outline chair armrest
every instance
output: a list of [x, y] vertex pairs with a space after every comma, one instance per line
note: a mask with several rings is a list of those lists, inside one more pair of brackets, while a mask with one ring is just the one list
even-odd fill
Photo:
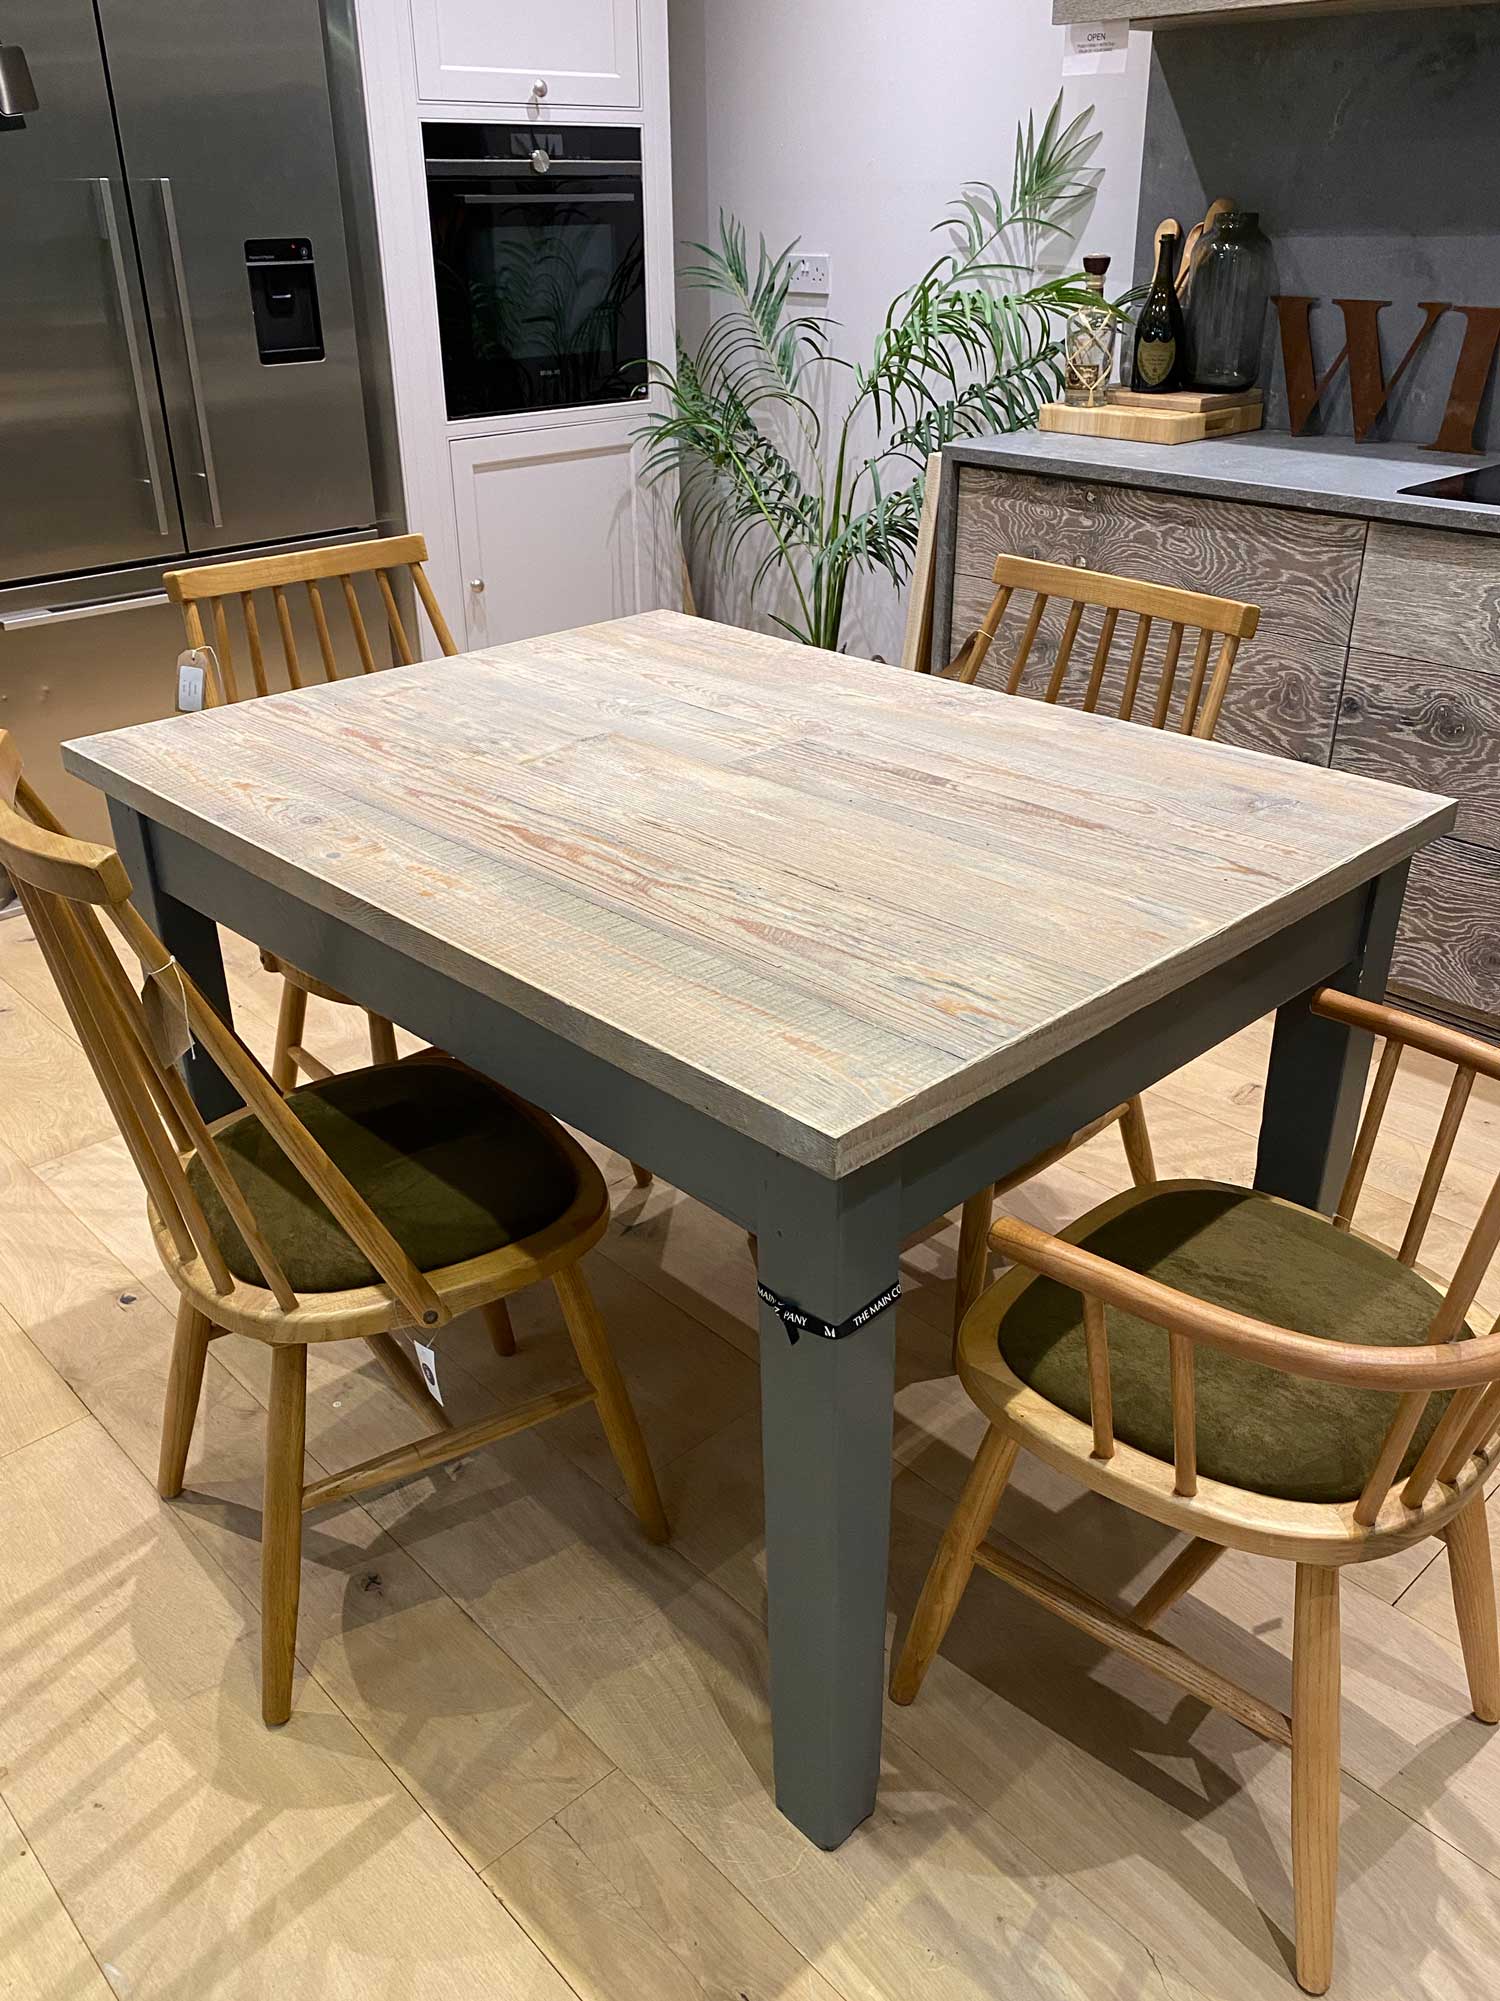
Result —
[[1500, 1334], [1414, 1348], [1375, 1347], [1330, 1340], [1275, 1325], [1194, 1297], [1018, 1220], [1002, 1216], [993, 1226], [989, 1242], [1014, 1262], [1073, 1289], [1175, 1333], [1293, 1375], [1319, 1381], [1354, 1384], [1395, 1393], [1441, 1390], [1491, 1382], [1500, 1370]]
[[1328, 986], [1315, 991], [1310, 1005], [1313, 1013], [1412, 1047], [1500, 1081], [1500, 1048], [1474, 1035], [1403, 1009], [1349, 995]]

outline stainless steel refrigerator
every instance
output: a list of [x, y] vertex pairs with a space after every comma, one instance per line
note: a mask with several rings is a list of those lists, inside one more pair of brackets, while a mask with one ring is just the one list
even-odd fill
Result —
[[319, 0], [0, 0], [0, 42], [7, 44], [0, 102], [35, 106], [0, 116], [0, 624], [6, 632], [153, 598], [163, 569], [185, 558], [365, 533], [378, 520], [334, 121]]

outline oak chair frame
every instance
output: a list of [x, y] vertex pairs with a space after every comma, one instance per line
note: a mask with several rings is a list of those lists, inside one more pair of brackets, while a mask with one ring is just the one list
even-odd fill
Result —
[[[1339, 1796], [1339, 1571], [1440, 1534], [1449, 1550], [1455, 1606], [1474, 1715], [1489, 1725], [1500, 1720], [1500, 1652], [1483, 1483], [1500, 1456], [1500, 1327], [1467, 1339], [1465, 1323], [1500, 1241], [1500, 1177], [1495, 1178], [1448, 1286], [1436, 1288], [1427, 1342], [1415, 1347], [1371, 1347], [1308, 1336], [1196, 1298], [1110, 1262], [1072, 1241], [1143, 1198], [1133, 1188], [1091, 1212], [1060, 1238], [1008, 1217], [994, 1224], [994, 1240], [1016, 1266], [974, 1304], [960, 1331], [959, 1375], [990, 1426], [946, 1530], [891, 1676], [892, 1700], [912, 1701], [977, 1564], [1092, 1635], [1292, 1751], [1292, 1839], [1298, 1982], [1311, 1993], [1326, 1991], [1332, 1972]], [[1385, 1390], [1395, 1399], [1390, 1425], [1357, 1499], [1316, 1505], [1251, 1493], [1198, 1475], [1193, 1360], [1200, 1343], [1305, 1379]], [[984, 1540], [1020, 1450], [1027, 1449], [1095, 1491], [1192, 1538], [1127, 1614]], [[1296, 1564], [1290, 1718], [1149, 1630], [1229, 1547], [1277, 1557]], [[1326, 988], [1312, 1002], [1315, 1013], [1385, 1039], [1332, 1226], [1349, 1231], [1398, 1066], [1407, 1047], [1454, 1063], [1454, 1077], [1395, 1261], [1414, 1267], [1476, 1076], [1500, 1080], [1500, 1050], [1460, 1031]], [[1080, 1421], [1029, 1388], [1007, 1368], [995, 1337], [1000, 1318], [1039, 1274], [1080, 1293], [1090, 1382], [1090, 1421]], [[1167, 1331], [1174, 1461], [1169, 1465], [1114, 1436], [1107, 1311], [1113, 1305]], [[1432, 1394], [1454, 1393], [1407, 1477], [1398, 1474]]]
[[[995, 595], [982, 623], [944, 673], [965, 684], [974, 683], [1016, 592], [1031, 592], [1033, 601], [1006, 676], [1005, 692], [1017, 695], [1048, 602], [1067, 602], [1068, 611], [1043, 700], [1052, 705], [1061, 700], [1085, 610], [1097, 609], [1101, 616], [1080, 708], [1097, 713], [1121, 614], [1136, 616], [1118, 712], [1120, 721], [1137, 721], [1153, 624], [1166, 624], [1167, 635], [1148, 726], [1206, 739], [1213, 737], [1241, 643], [1255, 635], [1261, 614], [1254, 604], [1002, 553], [994, 566]], [[961, 1220], [954, 1321], [955, 1342], [965, 1314], [983, 1286], [989, 1250], [1005, 1248], [992, 1230], [994, 1201], [1117, 1124], [1133, 1183], [1139, 1188], [1155, 1181], [1156, 1168], [1142, 1099], [1134, 1095], [1000, 1182], [976, 1192], [965, 1205]], [[1187, 681], [1179, 684], [1179, 668], [1187, 632], [1197, 631]], [[1172, 721], [1174, 693], [1182, 702], [1174, 725]]]
[[[129, 877], [113, 849], [69, 838], [25, 780], [12, 740], [0, 730], [0, 854], [144, 1185], [157, 1249], [180, 1298], [164, 1413], [157, 1488], [166, 1500], [181, 1493], [210, 1342], [227, 1331], [246, 1335], [272, 1348], [262, 1524], [262, 1711], [268, 1725], [290, 1716], [299, 1592], [302, 1516], [306, 1511], [425, 1471], [591, 1401], [648, 1538], [665, 1542], [669, 1531], [647, 1450], [579, 1260], [604, 1234], [609, 1218], [608, 1189], [592, 1160], [561, 1126], [517, 1098], [509, 1101], [568, 1158], [578, 1189], [566, 1212], [538, 1232], [487, 1254], [435, 1270], [420, 1270], [287, 1104], [282, 1090], [210, 1005], [133, 907]], [[394, 1333], [403, 1328], [435, 1329], [472, 1308], [481, 1310], [498, 1347], [509, 1333], [508, 1297], [545, 1279], [552, 1282], [582, 1374], [578, 1382], [455, 1430]], [[216, 1134], [243, 1115], [257, 1119], [379, 1276], [379, 1283], [321, 1294], [295, 1291], [220, 1150]], [[415, 1442], [306, 1484], [303, 1477], [307, 1350], [310, 1344], [362, 1338], [393, 1385], [432, 1428]], [[241, 1095], [246, 1111], [207, 1125], [174, 1064], [160, 1054], [142, 993], [136, 991], [100, 919], [117, 931], [162, 1005], [182, 1012], [188, 1033]], [[261, 1277], [253, 1284], [231, 1272], [188, 1176], [196, 1156], [229, 1212]], [[405, 1059], [413, 1065], [452, 1063], [436, 1051]]]
[[[329, 683], [341, 678], [328, 614], [319, 585], [338, 584], [362, 674], [379, 671], [355, 586], [356, 576], [375, 576], [392, 645], [401, 664], [413, 664], [416, 658], [392, 582], [393, 572], [406, 571], [444, 657], [454, 657], [459, 650], [424, 569], [429, 554], [423, 535], [410, 534], [165, 572], [163, 586], [182, 611], [189, 646], [210, 649], [214, 706], [272, 693], [255, 592], [269, 591], [288, 687], [309, 685], [293, 627], [289, 589], [300, 584], [312, 616], [318, 651], [317, 678]], [[309, 996], [350, 1007], [359, 1004], [272, 954], [262, 952], [262, 965], [283, 980], [271, 1074], [283, 1089], [291, 1088], [299, 1074], [321, 1081], [333, 1073], [303, 1043]], [[398, 1049], [391, 1021], [366, 1009], [372, 1061], [395, 1062]], [[250, 671], [250, 686], [242, 687], [233, 649], [228, 607], [237, 598]]]

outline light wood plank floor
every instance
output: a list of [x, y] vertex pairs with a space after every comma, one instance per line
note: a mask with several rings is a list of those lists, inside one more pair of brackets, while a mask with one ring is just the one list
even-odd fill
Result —
[[[624, 1163], [606, 1154], [617, 1214], [591, 1268], [647, 1429], [676, 1529], [672, 1547], [653, 1550], [637, 1534], [588, 1411], [317, 1521], [308, 1532], [296, 1713], [281, 1733], [261, 1729], [254, 1688], [259, 1457], [267, 1376], [264, 1350], [231, 1336], [214, 1346], [186, 1496], [166, 1508], [151, 1486], [173, 1298], [151, 1255], [138, 1188], [23, 921], [0, 921], [0, 1992], [43, 2001], [507, 1997], [515, 2001], [928, 2001], [928, 1997], [1236, 2001], [1291, 1995], [1287, 1758], [978, 1576], [919, 1702], [891, 1712], [879, 1811], [836, 1855], [815, 1852], [771, 1806], [751, 1268], [741, 1234], [665, 1186], [638, 1194]], [[1361, 2000], [1490, 1995], [1500, 1984], [1500, 1737], [1469, 1719], [1441, 1555], [1435, 1546], [1352, 1574], [1345, 1595], [1344, 1859], [1336, 1994]], [[950, 1220], [909, 1251], [901, 1316], [893, 1607], [904, 1619], [978, 1434], [976, 1419], [946, 1368], [955, 1231]], [[1006, 1498], [1000, 1530], [1094, 1588], [1133, 1595], [1169, 1557], [1169, 1538], [1033, 1465]], [[1149, 1094], [1163, 1173], [1248, 1175], [1269, 1037], [1259, 1026]], [[1289, 1574], [1232, 1556], [1168, 1619], [1166, 1630], [1280, 1705], [1288, 1702]], [[403, 1442], [414, 1420], [354, 1350], [311, 1357], [309, 1472]], [[553, 1304], [539, 1295], [516, 1311], [522, 1353], [501, 1363], [478, 1325], [456, 1323], [439, 1349], [448, 1408], [461, 1423], [497, 1391], [530, 1396], [569, 1371]], [[1445, 1082], [1415, 1061], [1402, 1072], [1361, 1220], [1378, 1232], [1413, 1185]], [[1500, 1094], [1477, 1097], [1429, 1244], [1444, 1267], [1500, 1158]], [[1124, 1181], [1112, 1133], [1015, 1198], [1022, 1214], [1055, 1226]], [[247, 946], [228, 940], [240, 1021], [266, 1052], [277, 996]], [[362, 1059], [358, 1016], [315, 1003], [308, 1041], [339, 1065]]]

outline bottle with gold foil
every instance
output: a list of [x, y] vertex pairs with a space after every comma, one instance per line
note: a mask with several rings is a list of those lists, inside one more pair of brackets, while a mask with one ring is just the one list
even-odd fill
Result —
[[1133, 339], [1131, 388], [1136, 391], [1163, 393], [1181, 388], [1186, 381], [1186, 343], [1184, 321], [1174, 282], [1174, 262], [1178, 239], [1173, 231], [1161, 235], [1156, 268], [1137, 322]]
[[1105, 403], [1113, 369], [1117, 318], [1104, 302], [1104, 282], [1110, 261], [1107, 256], [1086, 256], [1083, 261], [1086, 283], [1095, 301], [1075, 308], [1066, 321], [1064, 341], [1064, 399], [1069, 405], [1094, 408]]

